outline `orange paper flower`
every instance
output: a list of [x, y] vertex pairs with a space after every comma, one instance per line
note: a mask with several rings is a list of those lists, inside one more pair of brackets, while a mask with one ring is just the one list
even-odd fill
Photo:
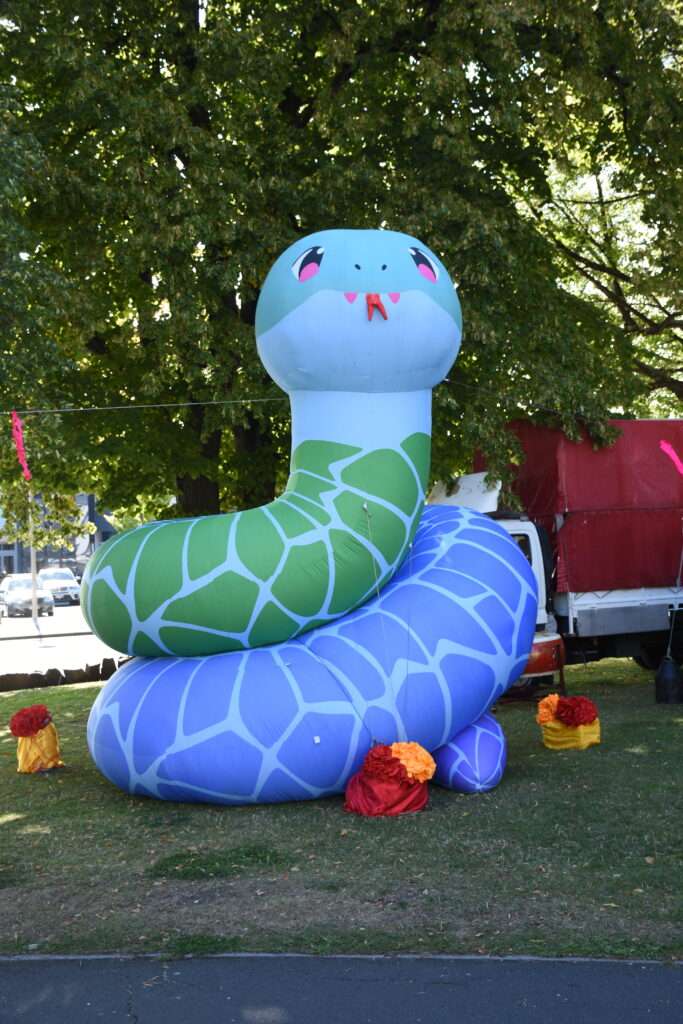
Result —
[[401, 761], [410, 779], [421, 782], [427, 782], [434, 775], [436, 768], [435, 761], [428, 752], [419, 744], [415, 742], [394, 742], [391, 746], [392, 755]]
[[555, 714], [560, 697], [558, 693], [552, 693], [540, 701], [538, 705], [538, 712], [536, 718], [537, 723], [541, 725], [555, 720]]

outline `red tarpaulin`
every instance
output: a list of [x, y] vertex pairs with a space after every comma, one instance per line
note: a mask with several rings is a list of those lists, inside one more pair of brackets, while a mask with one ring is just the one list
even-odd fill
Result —
[[664, 439], [683, 460], [683, 420], [616, 420], [611, 423], [622, 433], [614, 445], [595, 451], [587, 438], [576, 444], [559, 431], [519, 422], [510, 425], [522, 443], [527, 458], [519, 469], [515, 487], [530, 518], [548, 528], [558, 555], [557, 590], [580, 592], [631, 588], [672, 586], [676, 582], [683, 540], [683, 478], [672, 459], [659, 448]]

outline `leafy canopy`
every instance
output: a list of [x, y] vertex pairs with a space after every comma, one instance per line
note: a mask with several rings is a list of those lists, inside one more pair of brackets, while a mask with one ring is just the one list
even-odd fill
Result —
[[[259, 283], [277, 254], [298, 236], [329, 226], [384, 226], [422, 237], [439, 253], [459, 284], [465, 319], [465, 345], [450, 379], [435, 392], [434, 475], [463, 470], [478, 447], [501, 472], [514, 450], [503, 426], [516, 415], [551, 414], [571, 432], [582, 422], [600, 439], [608, 409], [632, 410], [653, 387], [671, 386], [649, 372], [662, 367], [676, 380], [678, 334], [649, 333], [642, 316], [635, 331], [617, 301], [586, 276], [587, 271], [614, 293], [629, 274], [629, 303], [651, 317], [655, 301], [678, 331], [681, 199], [681, 6], [664, 0], [568, 0], [562, 5], [534, 0], [291, 2], [198, 3], [193, 0], [112, 0], [99, 4], [15, 0], [4, 5], [0, 50], [6, 77], [1, 130], [3, 334], [0, 345], [1, 408], [191, 403], [182, 407], [29, 418], [26, 440], [37, 489], [46, 497], [93, 489], [110, 508], [156, 514], [207, 512], [266, 500], [283, 477], [289, 445], [287, 404], [257, 362], [252, 321]], [[599, 205], [579, 207], [575, 201], [590, 176], [621, 196], [636, 195], [642, 234], [606, 227]], [[0, 502], [16, 504], [7, 416], [0, 465]]]

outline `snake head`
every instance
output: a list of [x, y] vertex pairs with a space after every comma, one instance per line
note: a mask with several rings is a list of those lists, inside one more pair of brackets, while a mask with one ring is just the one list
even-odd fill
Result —
[[458, 354], [463, 321], [455, 288], [443, 264], [422, 242], [402, 233], [380, 230], [334, 230], [315, 233], [291, 245], [273, 265], [263, 286], [256, 310], [257, 351], [270, 375], [285, 390], [335, 390], [369, 392], [415, 391], [433, 387], [445, 376]]

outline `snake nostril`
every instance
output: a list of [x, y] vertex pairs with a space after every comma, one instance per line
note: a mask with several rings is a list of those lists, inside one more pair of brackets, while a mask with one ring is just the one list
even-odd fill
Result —
[[361, 269], [361, 266], [357, 263], [353, 265], [355, 266], [355, 268], [359, 270]]
[[381, 268], [382, 272], [383, 271], [387, 269], [387, 265], [385, 264], [383, 264]]

